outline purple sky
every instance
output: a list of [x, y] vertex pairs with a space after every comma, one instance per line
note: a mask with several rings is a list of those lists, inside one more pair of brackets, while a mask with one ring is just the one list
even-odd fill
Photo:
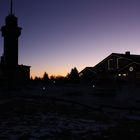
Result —
[[[129, 51], [135, 54], [140, 54], [140, 0], [14, 0], [14, 14], [18, 17], [19, 21], [19, 25], [23, 28], [21, 36], [19, 42], [19, 64], [31, 65], [31, 75], [36, 76], [42, 76], [45, 71], [50, 75], [65, 75], [70, 72], [71, 68], [76, 67], [80, 71], [87, 66], [93, 66], [99, 62], [111, 53], [113, 52], [120, 53], [124, 53], [125, 51]], [[9, 6], [10, 0], [0, 0], [0, 26], [4, 25], [4, 21], [9, 12]], [[3, 52], [3, 41], [1, 36], [0, 38], [0, 56]]]

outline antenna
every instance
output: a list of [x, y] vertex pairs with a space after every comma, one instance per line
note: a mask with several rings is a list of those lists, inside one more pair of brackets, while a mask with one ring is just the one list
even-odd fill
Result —
[[11, 0], [10, 7], [10, 13], [12, 16], [13, 12], [13, 0]]

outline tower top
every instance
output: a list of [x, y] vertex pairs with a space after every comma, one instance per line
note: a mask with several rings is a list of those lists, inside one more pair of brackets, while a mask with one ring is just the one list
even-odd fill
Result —
[[10, 13], [12, 16], [13, 12], [13, 0], [11, 0], [10, 3]]

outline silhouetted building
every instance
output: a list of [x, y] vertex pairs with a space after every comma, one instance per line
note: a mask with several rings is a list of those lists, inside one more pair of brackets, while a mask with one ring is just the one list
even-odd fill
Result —
[[79, 74], [80, 80], [82, 83], [93, 83], [95, 81], [96, 77], [96, 73], [93, 68], [94, 67], [88, 67], [84, 68]]
[[[93, 67], [88, 67], [83, 70], [79, 73], [80, 75], [80, 77], [88, 75], [88, 77], [92, 78], [95, 72], [96, 75], [96, 79], [103, 80], [105, 79], [112, 80], [116, 79], [121, 80], [127, 81], [136, 80], [140, 81], [140, 55], [129, 54], [131, 53], [129, 52], [124, 53], [126, 54], [114, 53], [111, 54], [99, 63]], [[94, 79], [93, 80], [94, 82]]]
[[22, 28], [18, 26], [18, 21], [17, 17], [13, 14], [12, 9], [12, 0], [11, 2], [11, 7], [10, 14], [6, 17], [5, 21], [5, 25], [1, 27], [2, 36], [4, 39], [4, 52], [2, 56], [1, 55], [0, 70], [0, 80], [3, 81], [19, 82], [23, 82], [29, 80], [30, 78], [30, 66], [20, 65], [18, 63], [18, 39], [21, 34], [21, 30]]

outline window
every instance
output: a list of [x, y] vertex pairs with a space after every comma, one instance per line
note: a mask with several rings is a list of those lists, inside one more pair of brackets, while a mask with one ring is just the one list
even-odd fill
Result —
[[122, 74], [118, 74], [119, 78], [121, 75]]
[[128, 75], [125, 73], [122, 75], [125, 77]]
[[109, 59], [108, 62], [108, 70], [113, 70], [113, 59]]

